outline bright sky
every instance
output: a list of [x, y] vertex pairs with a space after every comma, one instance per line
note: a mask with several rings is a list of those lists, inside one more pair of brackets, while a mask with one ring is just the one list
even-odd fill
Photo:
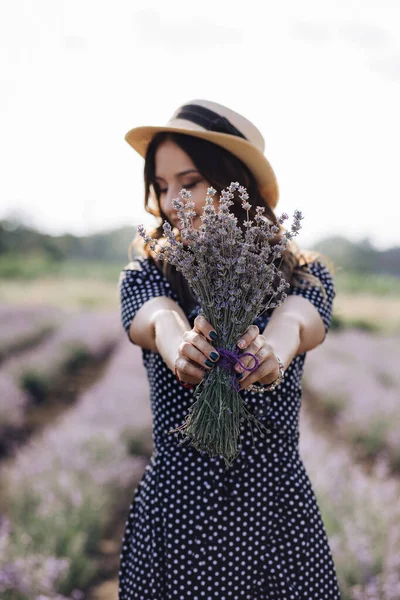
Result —
[[0, 0], [0, 219], [14, 212], [49, 233], [84, 233], [140, 222], [152, 224], [143, 207], [142, 158], [124, 141], [125, 132], [138, 125], [164, 125], [178, 106], [192, 99], [205, 98], [227, 105], [256, 123], [266, 139], [266, 154], [276, 173], [281, 193], [276, 212], [301, 210], [305, 216], [299, 242], [304, 246], [332, 234], [342, 234], [356, 241], [368, 236], [379, 249], [399, 244], [400, 200], [400, 12], [398, 0], [272, 0], [239, 2], [207, 0], [200, 2], [134, 0]]

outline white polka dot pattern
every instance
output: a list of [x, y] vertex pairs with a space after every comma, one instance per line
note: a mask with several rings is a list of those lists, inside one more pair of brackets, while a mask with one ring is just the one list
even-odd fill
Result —
[[288, 294], [291, 295], [300, 295], [308, 299], [316, 307], [320, 314], [324, 323], [326, 333], [328, 332], [332, 319], [332, 314], [333, 300], [336, 294], [332, 277], [327, 267], [318, 261], [315, 261], [302, 268], [307, 271], [307, 272], [319, 278], [326, 292], [326, 301], [324, 298], [322, 291], [318, 286], [314, 286], [304, 280], [308, 285], [306, 289], [295, 287], [290, 287]]
[[[222, 457], [211, 457], [187, 445], [179, 446], [177, 437], [168, 435], [168, 431], [182, 423], [192, 402], [192, 391], [181, 387], [158, 353], [142, 349], [143, 359], [148, 374], [153, 422], [154, 452], [134, 493], [126, 523], [120, 558], [119, 600], [209, 600], [323, 600], [340, 599], [336, 573], [325, 529], [314, 492], [299, 453], [299, 412], [301, 404], [301, 383], [305, 354], [296, 356], [287, 370], [284, 381], [272, 393], [240, 392], [248, 407], [271, 431], [262, 439], [257, 429], [253, 431], [245, 424], [241, 424], [241, 452], [233, 466], [226, 471]], [[126, 266], [121, 275], [120, 284], [122, 324], [126, 331], [140, 306], [152, 297], [165, 295], [179, 302], [166, 279], [149, 260], [140, 258]], [[328, 330], [334, 291], [333, 282], [323, 266], [316, 263], [310, 268], [323, 281], [329, 300], [324, 306], [322, 294], [314, 290], [298, 290], [317, 307]], [[269, 319], [268, 313], [253, 321], [263, 331]], [[187, 315], [191, 326], [198, 311], [198, 306]]]
[[176, 295], [172, 290], [169, 282], [158, 270], [154, 263], [146, 259], [139, 257], [127, 265], [121, 272], [119, 279], [119, 288], [122, 325], [127, 333], [133, 318], [141, 306], [149, 299], [160, 296], [166, 296], [178, 301]]

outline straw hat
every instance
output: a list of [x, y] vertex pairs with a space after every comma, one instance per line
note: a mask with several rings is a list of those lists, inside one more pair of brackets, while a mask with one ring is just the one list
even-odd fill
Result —
[[220, 104], [205, 100], [193, 100], [184, 104], [177, 109], [165, 126], [144, 126], [133, 128], [126, 134], [125, 139], [141, 156], [145, 157], [148, 144], [157, 132], [177, 132], [208, 140], [224, 148], [240, 159], [250, 170], [257, 180], [261, 193], [265, 193], [272, 208], [276, 206], [279, 196], [279, 189], [275, 174], [269, 162], [264, 154], [265, 148], [265, 141], [259, 130], [247, 119], [238, 113]]

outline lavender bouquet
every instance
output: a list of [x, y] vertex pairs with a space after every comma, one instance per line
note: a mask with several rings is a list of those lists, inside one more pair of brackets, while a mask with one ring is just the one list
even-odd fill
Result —
[[[230, 467], [239, 453], [240, 425], [244, 419], [257, 426], [262, 436], [265, 427], [249, 410], [239, 391], [240, 387], [234, 371], [235, 364], [239, 362], [248, 372], [258, 368], [258, 359], [253, 355], [254, 367], [244, 367], [239, 358], [245, 355], [236, 347], [236, 342], [257, 317], [267, 310], [278, 306], [288, 295], [283, 291], [289, 286], [275, 262], [282, 254], [289, 240], [297, 234], [300, 228], [301, 212], [296, 210], [290, 231], [285, 231], [278, 243], [272, 245], [271, 240], [276, 237], [281, 225], [288, 217], [284, 212], [278, 219], [278, 224], [272, 224], [263, 214], [265, 207], [256, 207], [255, 224], [248, 218], [251, 207], [246, 189], [236, 181], [221, 192], [218, 210], [215, 210], [213, 197], [217, 192], [212, 188], [208, 188], [202, 217], [202, 224], [197, 231], [192, 225], [194, 202], [190, 201], [191, 193], [183, 189], [173, 203], [181, 222], [181, 238], [187, 241], [187, 247], [176, 238], [169, 223], [164, 221], [163, 228], [167, 242], [163, 246], [146, 234], [143, 226], [139, 225], [138, 230], [157, 258], [167, 261], [183, 274], [200, 304], [200, 312], [217, 332], [216, 347], [220, 357], [214, 368], [206, 374], [193, 392], [194, 401], [183, 425], [168, 433], [180, 433], [184, 436], [181, 444], [187, 441], [200, 451], [206, 451], [210, 456], [223, 455], [226, 467]], [[237, 225], [237, 218], [229, 211], [237, 192], [248, 217], [244, 222], [245, 232]]]

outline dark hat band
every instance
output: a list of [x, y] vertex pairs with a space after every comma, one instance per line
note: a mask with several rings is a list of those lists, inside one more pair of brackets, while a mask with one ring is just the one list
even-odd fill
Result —
[[190, 121], [200, 126], [209, 131], [213, 131], [237, 136], [247, 140], [247, 139], [228, 119], [211, 110], [201, 106], [192, 104], [190, 104], [182, 107], [179, 113], [173, 117]]

